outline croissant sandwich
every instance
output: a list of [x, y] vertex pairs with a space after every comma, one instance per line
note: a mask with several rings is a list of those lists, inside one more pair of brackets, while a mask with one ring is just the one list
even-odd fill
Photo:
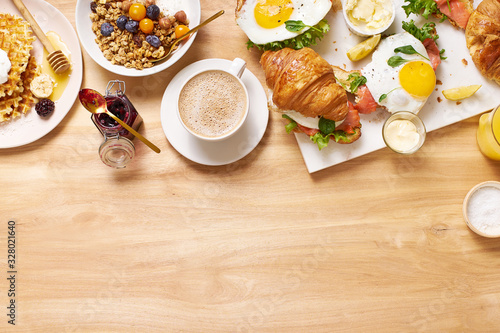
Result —
[[283, 117], [289, 121], [286, 127], [287, 132], [302, 132], [309, 136], [321, 149], [327, 146], [330, 138], [339, 143], [345, 144], [355, 142], [361, 135], [361, 127], [359, 113], [348, 100], [346, 91], [336, 81], [332, 66], [312, 49], [306, 48], [296, 50], [285, 48], [278, 51], [267, 51], [262, 54], [260, 62], [265, 72], [266, 83], [271, 92], [269, 102], [270, 110], [281, 112]]
[[474, 63], [484, 76], [500, 85], [500, 0], [483, 0], [471, 16], [468, 22], [465, 34], [466, 39], [466, 43]]

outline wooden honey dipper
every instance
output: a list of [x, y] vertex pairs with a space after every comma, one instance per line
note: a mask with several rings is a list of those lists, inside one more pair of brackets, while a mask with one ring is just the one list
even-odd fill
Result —
[[50, 66], [51, 66], [55, 73], [60, 74], [64, 72], [69, 69], [71, 65], [68, 59], [64, 53], [60, 50], [55, 50], [55, 49], [50, 41], [42, 30], [37, 23], [34, 18], [21, 0], [12, 0], [20, 12], [26, 20], [30, 23], [31, 27], [42, 44], [48, 53], [47, 58]]

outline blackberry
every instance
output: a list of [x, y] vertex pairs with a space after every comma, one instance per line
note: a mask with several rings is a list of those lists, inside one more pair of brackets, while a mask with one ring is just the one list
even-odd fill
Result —
[[110, 23], [106, 22], [102, 24], [100, 30], [101, 30], [101, 34], [106, 37], [110, 36], [114, 30], [114, 28]]
[[49, 116], [53, 112], [55, 108], [55, 104], [52, 100], [48, 99], [42, 99], [35, 105], [35, 109], [38, 115], [42, 117], [46, 117]]
[[126, 23], [125, 28], [126, 30], [131, 33], [137, 33], [139, 28], [139, 22], [132, 20], [130, 20]]
[[116, 24], [117, 26], [120, 30], [124, 30], [127, 22], [128, 22], [128, 20], [127, 16], [123, 15], [122, 15], [116, 20]]
[[159, 38], [155, 35], [150, 35], [146, 36], [146, 41], [151, 45], [156, 48], [158, 48], [161, 44], [161, 42]]
[[147, 7], [146, 12], [147, 17], [151, 19], [152, 20], [156, 20], [158, 17], [160, 13], [160, 8], [156, 5], [154, 4]]

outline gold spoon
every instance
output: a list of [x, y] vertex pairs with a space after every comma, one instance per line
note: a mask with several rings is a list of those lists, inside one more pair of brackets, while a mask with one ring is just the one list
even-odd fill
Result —
[[223, 14], [224, 14], [224, 10], [221, 10], [197, 26], [190, 30], [184, 35], [174, 40], [174, 41], [170, 47], [170, 49], [168, 53], [162, 57], [157, 59], [152, 59], [151, 62], [153, 63], [161, 61], [165, 59], [171, 55], [174, 49], [174, 48], [178, 43], [186, 38], [195, 32], [202, 27], [209, 23]]
[[60, 74], [64, 72], [69, 69], [71, 65], [65, 54], [60, 50], [56, 50], [53, 46], [50, 41], [46, 36], [22, 1], [23, 0], [12, 0], [22, 15], [30, 24], [32, 29], [48, 53], [47, 59], [50, 65], [56, 74]]
[[112, 113], [107, 110], [107, 103], [104, 97], [100, 93], [95, 90], [91, 89], [82, 89], [79, 93], [79, 98], [82, 105], [90, 112], [94, 114], [105, 113], [116, 121], [127, 130], [144, 143], [150, 148], [157, 153], [160, 153], [160, 149], [124, 122]]

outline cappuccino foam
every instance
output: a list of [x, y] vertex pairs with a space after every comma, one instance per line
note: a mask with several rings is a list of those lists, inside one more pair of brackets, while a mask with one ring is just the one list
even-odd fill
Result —
[[183, 88], [180, 94], [179, 101], [179, 114], [184, 124], [193, 132], [201, 136], [212, 138], [219, 137], [231, 132], [243, 121], [247, 107], [247, 97], [244, 89], [238, 80], [233, 76], [226, 72], [217, 70], [213, 70], [198, 74], [188, 81]]

